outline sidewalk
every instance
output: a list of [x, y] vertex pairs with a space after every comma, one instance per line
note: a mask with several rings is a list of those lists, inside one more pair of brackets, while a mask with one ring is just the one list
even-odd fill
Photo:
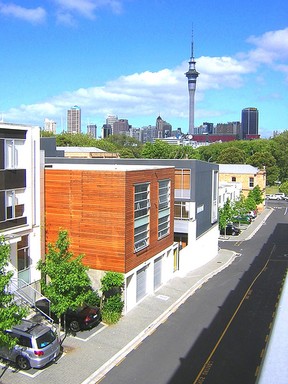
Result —
[[[190, 272], [185, 277], [176, 277], [172, 279], [158, 290], [155, 295], [151, 295], [145, 298], [138, 306], [133, 309], [116, 325], [112, 327], [107, 327], [101, 334], [106, 338], [113, 338], [113, 345], [117, 346], [118, 352], [114, 353], [110, 350], [106, 351], [107, 361], [85, 380], [80, 384], [92, 384], [96, 383], [115, 365], [119, 362], [144, 339], [149, 335], [177, 309], [180, 305], [209, 279], [232, 263], [237, 254], [231, 251], [223, 249], [219, 249], [218, 256], [203, 266], [195, 270]], [[266, 209], [236, 238], [231, 236], [230, 240], [235, 241], [242, 241], [250, 239], [256, 232], [267, 218], [273, 211]]]
[[[33, 373], [33, 384], [47, 384], [53, 382], [57, 383], [61, 377], [61, 384], [96, 384], [111, 369], [118, 363], [143, 340], [148, 336], [177, 309], [180, 305], [209, 279], [231, 264], [237, 255], [235, 252], [219, 248], [219, 254], [212, 260], [203, 266], [180, 277], [176, 276], [165, 284], [154, 294], [147, 297], [120, 320], [115, 326], [99, 326], [92, 332], [88, 333], [87, 338], [80, 340], [81, 336], [65, 338], [63, 343], [64, 355], [57, 363], [40, 372]], [[239, 236], [226, 238], [224, 240], [243, 241], [252, 237], [273, 210], [265, 209]], [[5, 384], [14, 383], [17, 375], [17, 383], [22, 384], [31, 383], [31, 378], [18, 373], [6, 372], [2, 379]]]

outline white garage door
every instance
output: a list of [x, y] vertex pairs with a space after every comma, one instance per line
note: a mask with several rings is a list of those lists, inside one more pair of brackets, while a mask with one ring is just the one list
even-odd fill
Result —
[[154, 264], [154, 290], [158, 288], [161, 285], [162, 281], [162, 260], [163, 256], [158, 257], [160, 258], [155, 259]]
[[138, 271], [137, 272], [136, 292], [136, 300], [137, 302], [145, 296], [147, 292], [147, 268], [146, 266], [144, 267]]

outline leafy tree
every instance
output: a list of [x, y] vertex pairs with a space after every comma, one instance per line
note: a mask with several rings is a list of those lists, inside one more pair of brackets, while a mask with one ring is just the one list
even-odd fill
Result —
[[244, 195], [242, 194], [241, 193], [240, 199], [235, 202], [234, 205], [235, 216], [241, 216], [247, 213], [246, 199]]
[[[252, 198], [255, 202], [256, 206], [260, 204], [264, 201], [263, 194], [259, 186], [260, 185], [256, 185], [253, 189], [252, 191], [249, 191], [248, 198]], [[252, 207], [251, 211], [253, 209]]]
[[57, 135], [52, 132], [43, 130], [44, 129], [41, 129], [40, 134], [41, 137], [54, 137]]
[[224, 204], [223, 208], [220, 208], [219, 211], [219, 225], [220, 229], [226, 229], [227, 224], [232, 221], [232, 219], [235, 215], [234, 209], [232, 204], [231, 203], [230, 199], [227, 199], [227, 200]]
[[165, 142], [160, 140], [156, 140], [155, 143], [149, 143], [149, 142], [144, 145], [142, 152], [142, 157], [144, 158], [157, 159], [168, 159], [173, 158], [173, 146]]
[[122, 148], [124, 149], [120, 149], [119, 152], [120, 158], [133, 158], [135, 157], [133, 151], [129, 148]]
[[287, 159], [288, 149], [288, 131], [284, 131], [283, 133], [271, 139], [271, 152], [275, 159], [276, 159], [279, 170], [280, 171], [279, 178], [280, 181], [283, 182], [287, 179], [288, 179], [288, 163]]
[[42, 291], [51, 301], [51, 311], [55, 313], [59, 318], [70, 308], [75, 309], [85, 303], [91, 295], [91, 283], [87, 272], [88, 268], [83, 265], [82, 262], [83, 254], [75, 258], [69, 250], [70, 243], [67, 230], [60, 230], [55, 245], [49, 243], [45, 261], [40, 261], [38, 264], [38, 269], [41, 270], [43, 276], [42, 281]]
[[288, 181], [286, 181], [280, 185], [279, 190], [279, 191], [283, 193], [287, 196], [288, 196]]
[[23, 317], [27, 316], [27, 312], [26, 308], [21, 307], [15, 304], [13, 294], [10, 293], [8, 289], [13, 273], [12, 271], [7, 271], [7, 267], [9, 262], [10, 254], [10, 245], [5, 242], [4, 236], [0, 236], [0, 345], [10, 348], [16, 344], [16, 340], [8, 334], [4, 332], [7, 329], [9, 329], [15, 325], [20, 323]]
[[244, 164], [246, 159], [246, 156], [244, 151], [240, 149], [231, 147], [227, 147], [229, 148], [224, 149], [218, 157], [217, 162], [221, 164]]
[[244, 213], [248, 212], [253, 211], [257, 208], [257, 205], [255, 201], [253, 196], [251, 195], [252, 196], [248, 196], [245, 200], [246, 212]]
[[272, 154], [270, 152], [266, 151], [261, 151], [263, 152], [256, 152], [246, 161], [250, 164], [262, 170], [265, 166], [266, 172], [266, 184], [269, 185], [273, 185], [279, 178], [280, 171], [276, 164], [276, 160]]

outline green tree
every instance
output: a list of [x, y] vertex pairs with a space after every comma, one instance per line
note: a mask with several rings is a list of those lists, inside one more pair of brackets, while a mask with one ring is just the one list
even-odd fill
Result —
[[235, 216], [235, 214], [233, 206], [229, 198], [224, 204], [223, 208], [220, 208], [219, 211], [219, 225], [220, 229], [226, 229], [227, 224], [232, 221], [233, 216]]
[[70, 243], [67, 230], [60, 230], [55, 245], [50, 243], [48, 245], [48, 252], [46, 255], [45, 261], [40, 261], [38, 264], [38, 268], [42, 273], [42, 288], [43, 294], [51, 300], [51, 311], [55, 313], [59, 318], [70, 308], [75, 309], [85, 303], [91, 295], [91, 284], [90, 279], [87, 273], [88, 268], [83, 265], [82, 262], [83, 254], [76, 257], [69, 250]]
[[236, 148], [232, 147], [227, 147], [229, 148], [224, 149], [219, 156], [218, 155], [217, 162], [220, 164], [244, 164], [246, 160], [246, 156], [244, 151], [241, 149]]
[[10, 283], [13, 275], [13, 271], [7, 271], [7, 267], [9, 262], [10, 254], [10, 245], [5, 242], [4, 236], [0, 236], [0, 345], [10, 348], [16, 344], [16, 340], [8, 334], [4, 332], [7, 329], [9, 329], [15, 325], [20, 323], [22, 318], [26, 316], [27, 312], [26, 308], [21, 307], [15, 304], [13, 294], [10, 293], [8, 289]]
[[[248, 198], [252, 198], [255, 202], [256, 205], [258, 205], [260, 204], [264, 201], [263, 194], [259, 186], [260, 185], [256, 185], [253, 189], [252, 191], [249, 191]], [[251, 211], [253, 209], [252, 207]]]
[[250, 164], [262, 170], [265, 166], [266, 172], [266, 184], [269, 185], [274, 185], [275, 181], [279, 179], [280, 172], [279, 169], [276, 164], [276, 160], [272, 154], [270, 152], [266, 151], [261, 151], [263, 152], [256, 152], [246, 161]]
[[287, 159], [288, 155], [288, 131], [284, 131], [283, 133], [271, 139], [271, 152], [275, 159], [276, 159], [277, 165], [279, 169], [280, 174], [279, 175], [279, 180], [284, 183], [287, 178], [288, 180], [288, 163]]
[[168, 159], [173, 158], [173, 146], [165, 142], [160, 140], [156, 140], [155, 143], [149, 143], [149, 142], [144, 145], [142, 152], [142, 157], [144, 158], [157, 159]]
[[244, 195], [242, 194], [241, 193], [240, 199], [235, 202], [233, 207], [234, 207], [235, 216], [242, 216], [247, 213], [246, 199]]
[[279, 188], [279, 191], [283, 193], [287, 196], [288, 196], [288, 181], [286, 181], [282, 183]]

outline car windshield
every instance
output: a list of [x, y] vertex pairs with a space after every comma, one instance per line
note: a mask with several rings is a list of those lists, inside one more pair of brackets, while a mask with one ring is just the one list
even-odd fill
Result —
[[40, 349], [44, 348], [48, 345], [52, 343], [56, 338], [56, 337], [55, 333], [51, 330], [50, 330], [44, 334], [36, 339], [37, 347]]

